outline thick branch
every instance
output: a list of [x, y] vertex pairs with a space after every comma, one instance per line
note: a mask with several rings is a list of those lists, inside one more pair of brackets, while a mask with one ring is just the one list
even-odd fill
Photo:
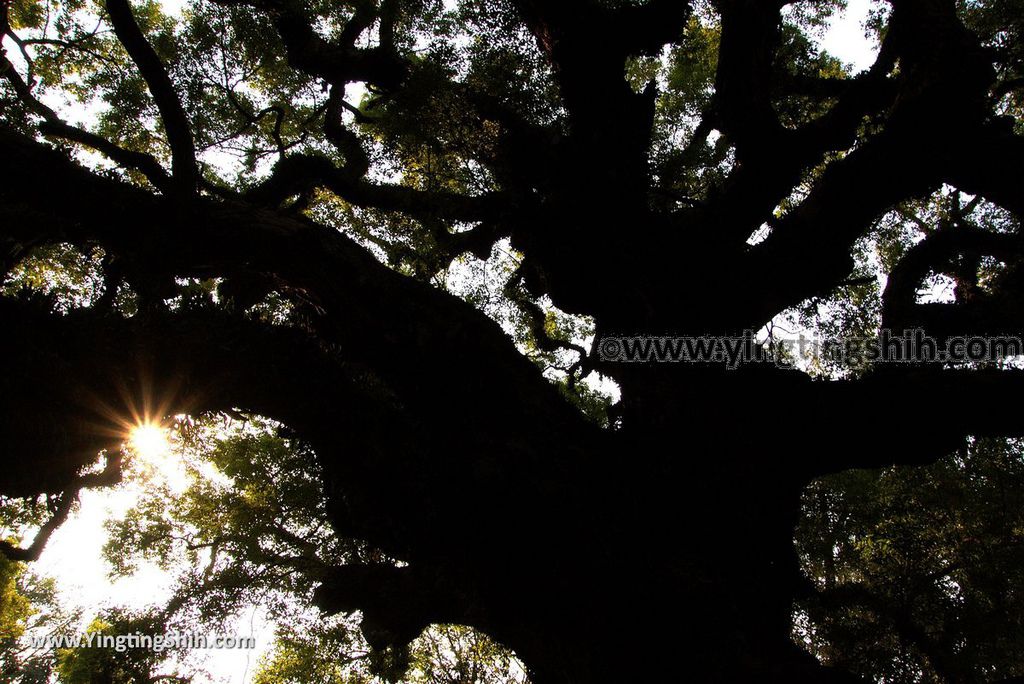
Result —
[[[931, 269], [941, 272], [947, 267], [951, 258], [961, 254], [987, 255], [994, 256], [1006, 261], [1013, 261], [1019, 258], [1024, 247], [1020, 235], [991, 233], [966, 224], [958, 224], [936, 232], [911, 248], [890, 274], [883, 297], [882, 327], [901, 329], [920, 328], [922, 323], [913, 314], [918, 288]], [[986, 332], [993, 333], [997, 330], [973, 326], [961, 329], [961, 334]], [[924, 329], [934, 332], [934, 328], [929, 326]], [[953, 309], [946, 308], [949, 314], [953, 314]], [[953, 325], [948, 327], [955, 329], [956, 324], [950, 320]]]
[[405, 646], [414, 639], [430, 624], [449, 622], [455, 619], [465, 619], [465, 615], [458, 615], [451, 607], [453, 597], [437, 595], [438, 580], [419, 576], [414, 569], [380, 565], [353, 565], [333, 568], [328, 579], [319, 587], [314, 598], [315, 603], [327, 613], [363, 611], [362, 631], [371, 647], [381, 650], [390, 646]]
[[1016, 135], [1004, 124], [989, 124], [974, 131], [968, 131], [946, 175], [949, 181], [965, 192], [976, 193], [1009, 210], [1024, 221], [1024, 194], [1021, 190], [1024, 185], [1024, 137]]
[[[39, 199], [54, 182], [63, 187], [66, 202], [51, 207], [55, 219], [51, 240], [94, 241], [137, 268], [172, 275], [229, 278], [241, 270], [266, 274], [312, 310], [308, 324], [323, 342], [343, 351], [345, 363], [364, 370], [404, 414], [417, 416], [418, 431], [399, 447], [386, 449], [386, 440], [371, 450], [377, 457], [358, 461], [359, 483], [373, 483], [350, 492], [345, 504], [352, 516], [378, 531], [401, 529], [404, 540], [417, 539], [417, 547], [439, 554], [462, 543], [442, 521], [469, 491], [499, 519], [520, 516], [514, 503], [516, 487], [535, 488], [536, 468], [549, 472], [555, 463], [584, 463], [583, 446], [598, 434], [549, 384], [494, 323], [462, 301], [391, 271], [334, 229], [237, 203], [202, 198], [182, 209], [150, 194], [91, 174], [41, 146], [16, 135], [0, 134], [0, 145], [11, 162], [0, 169], [0, 198]], [[250, 408], [290, 424], [315, 425], [310, 403], [336, 412], [337, 401], [277, 399], [267, 406]], [[225, 359], [223, 368], [207, 367], [211, 379], [237, 373], [239, 382], [260, 363]], [[210, 343], [208, 333], [182, 327], [181, 334], [196, 336], [186, 345], [178, 335], [166, 334], [184, 350]], [[429, 453], [447, 462], [443, 484], [431, 473]], [[509, 453], [502, 437], [509, 434], [534, 447]], [[394, 419], [359, 414], [361, 423], [380, 426]], [[329, 477], [345, 481], [349, 466], [330, 467]], [[477, 461], [487, 459], [487, 483], [478, 482]], [[296, 378], [330, 375], [311, 368], [294, 374]], [[139, 217], [147, 217], [147, 231], [138, 231]], [[437, 511], [438, 519], [410, 511]], [[251, 392], [270, 384], [264, 381], [258, 386], [244, 384]], [[268, 351], [263, 358], [293, 355]], [[394, 516], [404, 519], [399, 526], [389, 522]], [[236, 397], [232, 405], [250, 404]], [[529, 516], [544, 517], [540, 508]], [[324, 426], [336, 422], [323, 417]]]
[[189, 194], [195, 191], [198, 179], [194, 140], [189, 120], [168, 74], [156, 53], [145, 37], [135, 19], [128, 0], [106, 0], [106, 8], [116, 34], [146, 82], [160, 113], [167, 136], [172, 156], [172, 174], [179, 189]]
[[342, 86], [346, 83], [363, 81], [383, 90], [392, 90], [398, 87], [405, 78], [409, 65], [384, 39], [379, 47], [355, 48], [355, 41], [380, 15], [375, 3], [369, 0], [360, 3], [354, 15], [345, 26], [336, 42], [328, 42], [319, 36], [313, 26], [313, 21], [302, 8], [301, 4], [275, 0], [216, 0], [221, 5], [251, 5], [268, 12], [286, 48], [289, 64], [310, 75], [321, 78], [336, 86]]
[[19, 99], [31, 110], [43, 118], [45, 122], [40, 125], [41, 132], [85, 145], [100, 152], [121, 166], [138, 170], [156, 187], [162, 190], [167, 190], [169, 183], [169, 177], [156, 159], [150, 155], [124, 149], [102, 137], [82, 129], [69, 125], [58, 116], [55, 111], [36, 98], [31, 89], [17, 73], [14, 67], [2, 52], [0, 52], [0, 72], [12, 85]]
[[344, 87], [332, 85], [327, 103], [324, 126], [324, 131], [327, 138], [345, 157], [345, 165], [342, 171], [348, 177], [355, 180], [363, 178], [369, 169], [369, 158], [357, 135], [342, 124], [342, 111], [344, 104]]
[[[851, 468], [877, 468], [896, 464], [919, 465], [931, 463], [959, 447], [966, 436], [1010, 437], [1024, 435], [1024, 423], [1014, 402], [998, 401], [995, 397], [1016, 396], [1024, 389], [1024, 372], [1016, 370], [945, 370], [940, 368], [902, 365], [881, 367], [872, 375], [862, 380], [813, 383], [802, 401], [813, 408], [805, 418], [813, 433], [808, 439], [830, 444], [829, 451], [811, 455], [803, 468], [806, 477], [810, 478]], [[845, 431], [842, 440], [835, 440], [834, 423], [837, 416], [846, 417], [852, 415], [870, 415], [872, 420], [860, 422], [855, 429]]]
[[[902, 63], [901, 89], [882, 132], [827, 168], [807, 199], [783, 219], [769, 238], [751, 252], [754, 278], [774, 280], [771, 294], [763, 299], [764, 306], [747, 325], [758, 326], [777, 312], [812, 296], [825, 295], [834, 285], [847, 277], [853, 264], [849, 252], [854, 242], [882, 213], [904, 199], [925, 195], [947, 178], [974, 141], [957, 131], [974, 131], [986, 115], [985, 98], [993, 76], [985, 54], [971, 34], [960, 24], [950, 2], [923, 1], [897, 5], [893, 19], [897, 27], [911, 24], [917, 31], [902, 30], [895, 51]], [[949, 50], [950, 43], [960, 48], [954, 53]]]
[[771, 74], [775, 48], [779, 38], [780, 4], [755, 0], [730, 0], [721, 4], [722, 33], [715, 87], [715, 97], [718, 104], [718, 121], [723, 131], [733, 140], [737, 147], [737, 158], [741, 164], [775, 149], [783, 130], [774, 112], [770, 96]]
[[285, 158], [277, 164], [269, 178], [246, 194], [245, 199], [264, 206], [276, 206], [291, 196], [300, 195], [316, 187], [327, 188], [343, 199], [357, 206], [401, 212], [416, 216], [426, 216], [456, 221], [480, 221], [495, 218], [515, 208], [511, 197], [498, 193], [492, 193], [474, 197], [450, 192], [421, 190], [406, 186], [378, 184], [360, 179], [363, 165], [357, 156], [340, 169], [325, 157], [296, 154]]
[[15, 561], [30, 562], [38, 560], [54, 531], [65, 522], [82, 489], [113, 486], [121, 481], [121, 464], [122, 458], [120, 453], [107, 454], [104, 471], [79, 476], [62, 492], [58, 508], [41, 527], [29, 547], [20, 548], [4, 540], [0, 540], [0, 551], [7, 559]]

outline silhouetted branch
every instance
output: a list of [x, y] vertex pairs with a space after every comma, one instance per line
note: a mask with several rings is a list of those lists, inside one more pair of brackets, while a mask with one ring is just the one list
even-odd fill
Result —
[[32, 562], [38, 560], [51, 536], [67, 519], [82, 489], [114, 486], [121, 481], [121, 469], [122, 455], [118, 453], [106, 454], [106, 464], [102, 472], [79, 476], [61, 493], [58, 508], [40, 528], [29, 547], [25, 548], [18, 547], [5, 540], [0, 540], [0, 552], [11, 561]]
[[4, 55], [0, 52], [0, 72], [12, 85], [19, 99], [32, 111], [44, 119], [39, 129], [45, 134], [57, 136], [92, 148], [100, 152], [121, 166], [138, 170], [156, 187], [162, 190], [167, 190], [170, 179], [158, 161], [150, 155], [124, 149], [100, 136], [70, 125], [65, 122], [49, 107], [35, 97], [30, 88], [17, 73], [14, 67]]
[[128, 0], [106, 0], [106, 8], [116, 35], [136, 65], [147, 84], [160, 113], [172, 154], [172, 172], [176, 187], [189, 194], [194, 193], [198, 180], [198, 170], [196, 161], [194, 140], [190, 122], [167, 72], [153, 48], [147, 40], [135, 19]]

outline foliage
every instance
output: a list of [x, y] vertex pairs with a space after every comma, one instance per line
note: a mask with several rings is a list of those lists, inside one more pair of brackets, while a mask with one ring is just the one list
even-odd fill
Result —
[[57, 653], [57, 672], [60, 684], [93, 684], [98, 681], [113, 684], [149, 684], [155, 681], [189, 681], [189, 677], [161, 670], [162, 661], [166, 661], [168, 655], [157, 649], [133, 646], [129, 638], [145, 635], [159, 635], [164, 633], [161, 623], [152, 616], [115, 609], [100, 617], [93, 619], [86, 629], [83, 640], [92, 638], [95, 642], [75, 648], [59, 649]]
[[[3, 557], [0, 561], [0, 642], [4, 647], [6, 662], [6, 654], [11, 645], [23, 636], [25, 629], [24, 624], [31, 611], [31, 605], [28, 599], [18, 592], [18, 580], [24, 569], [16, 563]], [[8, 668], [6, 663], [4, 669]]]
[[28, 257], [20, 262], [17, 267], [7, 274], [0, 293], [10, 296], [37, 293], [48, 299], [53, 308], [62, 312], [94, 303], [103, 291], [103, 282], [100, 267], [103, 253], [96, 251], [87, 256], [70, 244], [57, 244], [39, 247]]
[[803, 518], [796, 537], [805, 572], [819, 592], [800, 604], [803, 620], [795, 633], [825, 662], [844, 666], [880, 681], [990, 681], [1024, 675], [1024, 604], [1024, 574], [1024, 445], [1018, 440], [973, 440], [962, 450], [927, 467], [850, 471], [819, 480], [804, 493]]
[[0, 556], [0, 677], [12, 684], [50, 684], [58, 661], [57, 649], [32, 644], [32, 638], [66, 635], [80, 617], [78, 612], [68, 608], [58, 596], [55, 580], [37, 575], [27, 569], [24, 563], [11, 561]]

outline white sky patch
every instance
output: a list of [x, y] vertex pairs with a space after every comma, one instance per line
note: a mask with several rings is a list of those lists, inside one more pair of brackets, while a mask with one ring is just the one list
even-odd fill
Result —
[[160, 4], [164, 13], [175, 18], [179, 18], [182, 16], [184, 8], [190, 4], [191, 4], [190, 0], [161, 0]]
[[919, 304], [944, 303], [954, 303], [956, 300], [955, 294], [956, 282], [953, 278], [945, 274], [940, 274], [932, 273], [925, 281], [922, 286], [917, 292], [915, 301]]
[[878, 46], [876, 42], [865, 35], [865, 24], [870, 10], [875, 3], [871, 0], [849, 0], [845, 12], [838, 13], [832, 18], [819, 46], [846, 63], [852, 65], [855, 73], [870, 68], [877, 56]]
[[140, 562], [140, 570], [136, 576], [111, 583], [108, 578], [110, 567], [101, 554], [101, 548], [107, 537], [103, 525], [107, 519], [123, 517], [138, 499], [138, 488], [131, 486], [124, 486], [109, 490], [83, 490], [80, 495], [80, 506], [77, 512], [55, 531], [39, 560], [32, 569], [40, 574], [57, 578], [62, 600], [70, 605], [87, 608], [86, 623], [92, 619], [95, 609], [109, 605], [121, 605], [136, 608], [167, 600], [170, 596], [172, 578], [153, 564]]

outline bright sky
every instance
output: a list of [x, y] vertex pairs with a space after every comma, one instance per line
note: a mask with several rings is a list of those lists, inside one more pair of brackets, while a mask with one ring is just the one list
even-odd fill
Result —
[[[114, 489], [86, 490], [81, 493], [79, 510], [55, 532], [33, 569], [40, 574], [57, 579], [61, 601], [67, 605], [85, 608], [82, 629], [105, 606], [122, 606], [136, 608], [162, 604], [171, 597], [174, 577], [151, 563], [140, 563], [137, 574], [112, 583], [108, 578], [110, 567], [100, 552], [107, 537], [103, 524], [110, 519], [120, 519], [137, 502], [140, 492], [138, 483], [128, 482]], [[210, 676], [197, 676], [193, 684], [243, 684], [249, 682], [261, 655], [267, 651], [273, 638], [273, 626], [254, 608], [241, 615], [233, 631], [223, 636], [257, 637], [257, 648], [250, 650], [208, 650], [200, 653], [199, 658]], [[163, 449], [142, 457], [155, 471], [154, 476], [167, 481], [173, 489], [182, 489], [185, 478], [174, 451]], [[171, 674], [162, 670], [159, 674]]]
[[[122, 516], [135, 500], [136, 494], [130, 486], [116, 490], [88, 491], [82, 493], [80, 510], [53, 535], [35, 570], [56, 579], [63, 598], [70, 604], [84, 607], [89, 619], [103, 605], [123, 605], [139, 607], [167, 600], [173, 579], [154, 566], [145, 566], [136, 576], [111, 584], [107, 576], [109, 569], [100, 552], [106, 537], [102, 522], [112, 516]], [[255, 651], [212, 651], [206, 665], [216, 679], [197, 677], [194, 684], [249, 684], [260, 654], [266, 650], [272, 637], [272, 626], [253, 614], [246, 614], [240, 621], [236, 636], [257, 635], [259, 645]], [[835, 17], [821, 42], [822, 47], [859, 70], [869, 67], [874, 59], [874, 45], [864, 36], [863, 23], [871, 4], [870, 0], [850, 0], [847, 15]], [[164, 6], [172, 13], [178, 13], [184, 2], [180, 0], [164, 0]]]
[[860, 71], [871, 67], [877, 54], [876, 44], [865, 36], [864, 25], [871, 7], [878, 3], [871, 0], [849, 0], [846, 12], [833, 18], [820, 46], [845, 62], [853, 65], [855, 71]]

